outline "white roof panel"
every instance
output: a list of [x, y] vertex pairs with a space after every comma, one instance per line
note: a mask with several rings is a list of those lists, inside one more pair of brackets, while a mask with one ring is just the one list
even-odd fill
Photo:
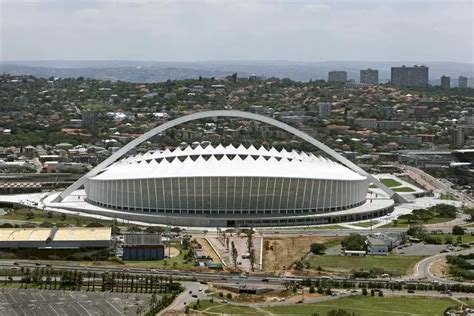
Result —
[[184, 177], [275, 177], [321, 179], [354, 180], [362, 180], [367, 178], [358, 174], [346, 167], [329, 159], [295, 151], [289, 152], [283, 149], [279, 152], [273, 148], [269, 150], [262, 148], [257, 149], [252, 146], [246, 148], [241, 144], [237, 149], [231, 145], [225, 147], [221, 145], [216, 147], [208, 146], [204, 148], [198, 146], [194, 149], [188, 147], [183, 150], [177, 149], [172, 152], [167, 149], [163, 152], [155, 151], [151, 154], [138, 155], [124, 159], [110, 166], [103, 172], [91, 179], [102, 180]]

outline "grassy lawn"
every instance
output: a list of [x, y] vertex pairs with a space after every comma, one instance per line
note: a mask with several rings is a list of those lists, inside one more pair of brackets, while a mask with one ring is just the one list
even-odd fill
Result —
[[[17, 209], [9, 210], [6, 215], [0, 216], [0, 219], [7, 220], [13, 220], [33, 222], [37, 224], [44, 222], [48, 222], [52, 223], [77, 225], [78, 226], [83, 225], [94, 222], [95, 223], [99, 222], [105, 225], [109, 225], [113, 222], [94, 218], [85, 217], [74, 215], [69, 214], [65, 214], [64, 220], [61, 219], [61, 213], [44, 211], [43, 210], [29, 209], [23, 208], [25, 209]], [[33, 214], [33, 217], [26, 215], [30, 213]]]
[[317, 313], [324, 315], [328, 312], [335, 309], [344, 309], [351, 313], [355, 313], [355, 315], [374, 316], [397, 315], [427, 315], [431, 316], [442, 315], [445, 309], [451, 306], [457, 305], [456, 302], [448, 298], [442, 298], [404, 297], [369, 297], [357, 296], [353, 297], [341, 298], [336, 300], [318, 303], [287, 306], [269, 307], [264, 309], [274, 314], [281, 315], [310, 315]]
[[447, 200], [456, 200], [458, 199], [454, 196], [448, 193], [443, 193], [440, 195], [440, 199]]
[[380, 181], [381, 182], [385, 185], [390, 188], [393, 187], [401, 186], [402, 184], [400, 182], [390, 178], [381, 178]]
[[396, 192], [415, 192], [415, 190], [409, 187], [399, 187], [391, 189]]
[[417, 182], [408, 176], [399, 176], [397, 177], [404, 181], [415, 186], [415, 187], [422, 188]]
[[377, 224], [380, 221], [374, 221], [370, 222], [366, 222], [360, 223], [350, 224], [354, 226], [365, 227], [365, 228], [370, 227], [373, 225]]
[[425, 221], [417, 220], [413, 220], [409, 222], [406, 220], [398, 220], [397, 226], [392, 222], [386, 225], [380, 226], [383, 227], [408, 227], [412, 225], [419, 225], [434, 224], [448, 222], [453, 220], [453, 218], [434, 217], [429, 220]]
[[214, 300], [214, 302], [207, 300], [202, 300], [199, 302], [199, 306], [195, 306], [196, 302], [192, 302], [188, 305], [192, 308], [200, 311], [204, 311], [204, 314], [209, 311], [209, 315], [214, 314], [222, 314], [245, 315], [249, 314], [254, 315], [263, 315], [266, 313], [260, 312], [256, 309], [251, 307], [220, 303], [219, 300]]
[[[458, 235], [446, 234], [431, 234], [430, 236], [437, 238], [441, 238], [443, 241], [444, 244], [446, 237], [450, 236], [455, 244], [456, 240], [457, 242]], [[462, 241], [463, 243], [467, 243], [474, 242], [474, 236], [472, 236], [469, 234], [463, 234], [465, 235], [461, 235]]]
[[467, 297], [465, 298], [459, 299], [470, 307], [472, 307], [470, 308], [474, 307], [474, 298], [467, 298]]
[[347, 271], [363, 269], [381, 269], [389, 271], [395, 271], [399, 274], [404, 275], [419, 261], [424, 258], [421, 256], [373, 256], [357, 257], [333, 255], [323, 255], [321, 256], [310, 254], [307, 259], [311, 268], [315, 269], [320, 266], [323, 270], [332, 270]]

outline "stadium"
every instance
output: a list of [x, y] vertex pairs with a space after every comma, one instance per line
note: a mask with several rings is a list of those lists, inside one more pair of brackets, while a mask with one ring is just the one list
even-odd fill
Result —
[[[383, 187], [375, 178], [316, 140], [286, 124], [256, 114], [234, 111], [210, 111], [193, 114], [165, 123], [125, 146], [112, 157], [105, 161], [55, 198], [49, 205], [113, 217], [167, 225], [209, 227], [260, 227], [326, 224], [364, 220], [385, 215], [392, 211], [394, 203], [389, 189]], [[123, 158], [133, 147], [161, 131], [186, 121], [210, 116], [220, 116], [248, 117], [275, 125], [303, 138], [307, 138], [339, 162], [304, 152], [278, 150], [274, 148], [213, 145], [150, 151]], [[381, 186], [389, 194], [383, 199], [377, 199], [368, 187], [372, 183]], [[71, 197], [83, 185], [85, 193], [81, 202]]]

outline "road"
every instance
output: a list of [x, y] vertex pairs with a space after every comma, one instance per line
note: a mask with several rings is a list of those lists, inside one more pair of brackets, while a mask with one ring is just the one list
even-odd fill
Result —
[[178, 295], [173, 302], [169, 306], [158, 313], [158, 315], [163, 315], [169, 312], [176, 311], [182, 311], [185, 307], [187, 305], [192, 301], [209, 299], [208, 295], [205, 292], [209, 287], [206, 285], [201, 284], [197, 282], [180, 282], [186, 289]]
[[450, 194], [454, 196], [462, 203], [468, 207], [474, 207], [474, 198], [469, 195], [459, 191], [451, 188], [451, 184], [449, 181], [435, 178], [422, 170], [411, 166], [403, 165], [398, 165], [401, 169], [417, 182], [427, 188], [441, 193]]
[[437, 277], [431, 273], [430, 269], [433, 264], [437, 261], [444, 258], [448, 255], [464, 255], [474, 253], [474, 249], [468, 249], [466, 250], [458, 251], [454, 254], [455, 253], [443, 253], [428, 257], [420, 261], [415, 265], [414, 270], [414, 274], [408, 278], [416, 279], [420, 280], [421, 279], [426, 279], [432, 281], [449, 284], [459, 284], [472, 285], [472, 283], [464, 282], [460, 282], [452, 280], [449, 280]]

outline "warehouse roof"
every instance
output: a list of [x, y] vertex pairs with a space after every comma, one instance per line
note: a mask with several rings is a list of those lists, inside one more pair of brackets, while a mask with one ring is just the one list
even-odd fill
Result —
[[111, 240], [111, 228], [108, 227], [92, 228], [85, 227], [87, 228], [59, 228], [55, 234], [53, 241], [75, 241], [96, 240]]
[[128, 233], [124, 235], [124, 242], [125, 246], [132, 245], [157, 245], [162, 244], [162, 238], [161, 234], [141, 233]]
[[111, 228], [108, 227], [94, 228], [83, 227], [71, 228], [64, 227], [66, 228], [0, 228], [0, 242], [25, 241], [46, 241], [49, 237], [53, 241], [66, 241], [105, 240], [111, 240]]
[[49, 237], [51, 232], [51, 228], [2, 228], [0, 231], [0, 242], [3, 241], [45, 241]]

